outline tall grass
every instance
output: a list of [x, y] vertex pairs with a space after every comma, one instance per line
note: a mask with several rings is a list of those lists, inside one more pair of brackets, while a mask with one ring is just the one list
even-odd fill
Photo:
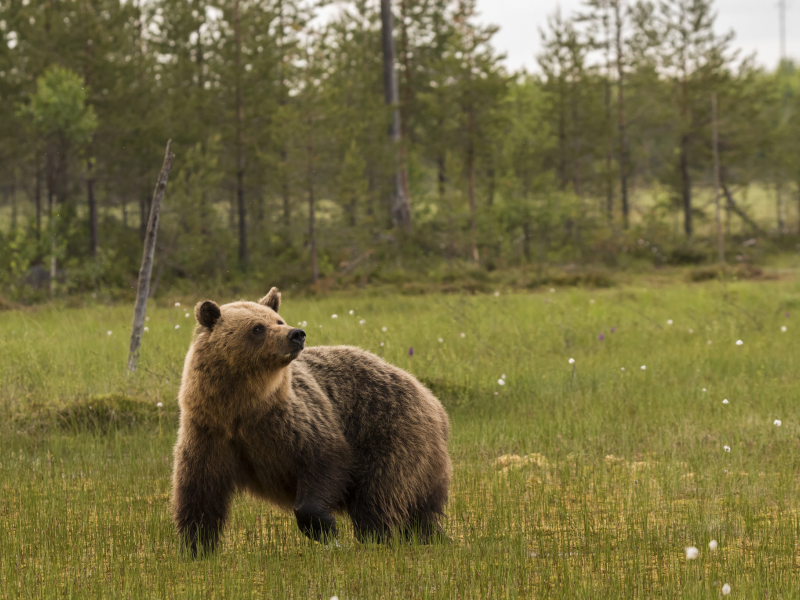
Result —
[[[130, 378], [124, 373], [131, 307], [89, 306], [0, 313], [0, 390], [5, 425], [0, 436], [0, 597], [81, 597], [470, 598], [716, 597], [727, 582], [737, 597], [797, 597], [798, 576], [800, 417], [797, 401], [800, 286], [791, 280], [591, 291], [575, 290], [513, 295], [362, 298], [345, 296], [300, 301], [285, 292], [283, 313], [291, 325], [305, 320], [310, 344], [357, 344], [414, 373], [436, 391], [452, 416], [454, 476], [446, 526], [452, 545], [359, 545], [345, 519], [340, 519], [340, 545], [325, 547], [305, 540], [289, 516], [243, 496], [238, 499], [219, 553], [196, 561], [181, 556], [168, 510], [176, 392], [194, 318], [183, 316], [195, 299], [150, 309], [139, 371]], [[141, 424], [98, 430], [46, 419], [66, 407], [96, 402], [109, 393], [141, 400]], [[684, 547], [698, 546], [700, 558], [687, 562]], [[713, 553], [706, 544], [714, 538], [720, 545]]]

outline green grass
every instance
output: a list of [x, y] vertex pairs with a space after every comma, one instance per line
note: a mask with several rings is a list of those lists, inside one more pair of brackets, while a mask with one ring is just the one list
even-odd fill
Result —
[[[140, 368], [133, 378], [124, 374], [131, 307], [88, 305], [82, 309], [43, 308], [0, 314], [0, 518], [0, 598], [44, 597], [161, 598], [477, 598], [719, 597], [722, 584], [730, 583], [735, 598], [800, 597], [800, 531], [800, 416], [797, 402], [800, 283], [788, 280], [624, 288], [599, 291], [577, 289], [514, 295], [296, 299], [285, 290], [283, 313], [291, 324], [306, 320], [310, 344], [355, 343], [416, 374], [437, 392], [451, 415], [454, 475], [446, 529], [454, 543], [445, 546], [359, 545], [346, 521], [340, 518], [340, 547], [319, 546], [304, 539], [288, 515], [241, 496], [218, 554], [195, 561], [180, 555], [169, 511], [171, 451], [175, 436], [175, 397], [194, 319], [183, 315], [195, 299], [183, 298], [184, 307], [150, 306]], [[99, 421], [115, 407], [140, 415], [138, 419]], [[693, 545], [701, 549], [698, 561], [686, 561], [683, 548]], [[715, 553], [707, 548], [711, 538], [720, 542]]]

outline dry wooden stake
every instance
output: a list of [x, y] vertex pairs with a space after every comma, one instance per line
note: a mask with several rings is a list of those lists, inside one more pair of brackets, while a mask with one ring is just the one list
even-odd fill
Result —
[[142, 263], [140, 268], [130, 344], [128, 363], [128, 373], [135, 372], [138, 360], [140, 344], [144, 326], [147, 299], [149, 294], [150, 280], [153, 263], [156, 241], [156, 237], [160, 214], [160, 209], [169, 175], [175, 155], [170, 152], [171, 139], [169, 140], [166, 147], [164, 162], [156, 184], [144, 243]]

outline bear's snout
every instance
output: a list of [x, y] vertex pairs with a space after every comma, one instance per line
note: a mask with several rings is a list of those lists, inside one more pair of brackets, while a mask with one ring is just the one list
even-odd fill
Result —
[[306, 337], [306, 333], [301, 329], [292, 329], [289, 333], [288, 337], [290, 342], [299, 349], [303, 349]]

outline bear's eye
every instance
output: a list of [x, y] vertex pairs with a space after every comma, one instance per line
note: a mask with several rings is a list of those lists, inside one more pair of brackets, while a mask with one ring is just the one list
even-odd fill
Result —
[[285, 323], [283, 321], [279, 320], [277, 322], [278, 325], [284, 325]]
[[266, 329], [264, 325], [260, 324], [259, 324], [252, 329], [252, 333], [259, 335], [265, 333]]

